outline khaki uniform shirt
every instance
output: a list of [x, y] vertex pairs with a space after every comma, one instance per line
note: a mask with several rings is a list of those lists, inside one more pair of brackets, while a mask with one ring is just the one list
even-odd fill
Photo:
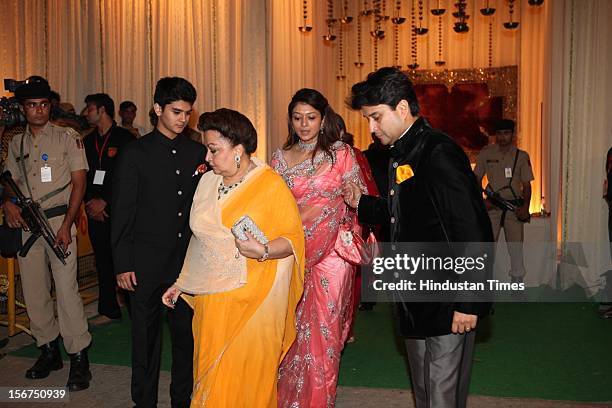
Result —
[[[20, 161], [20, 149], [22, 134], [18, 134], [13, 137], [9, 146], [5, 169], [10, 171], [14, 180], [25, 196], [29, 198], [31, 190], [33, 201], [38, 201], [47, 194], [64, 187], [71, 182], [71, 172], [82, 170], [89, 170], [81, 135], [71, 128], [58, 126], [51, 123], [47, 123], [37, 137], [33, 136], [28, 125], [23, 136], [23, 160], [30, 190], [29, 191], [25, 182]], [[42, 210], [69, 204], [71, 188], [67, 187], [59, 193], [41, 203]], [[45, 165], [51, 169], [51, 181], [42, 182], [41, 169]], [[46, 154], [47, 158], [46, 163], [42, 157]]]
[[[498, 145], [492, 144], [483, 148], [478, 156], [476, 166], [474, 171], [478, 179], [482, 179], [486, 173], [489, 184], [494, 191], [499, 192], [503, 199], [512, 200], [523, 197], [522, 190], [522, 183], [526, 183], [534, 180], [533, 174], [528, 153], [520, 149], [515, 167], [514, 164], [517, 148], [513, 146], [505, 153], [501, 151]], [[516, 195], [515, 197], [509, 188], [505, 188], [509, 183], [511, 177], [512, 178], [511, 187]], [[511, 173], [514, 165], [514, 173]]]

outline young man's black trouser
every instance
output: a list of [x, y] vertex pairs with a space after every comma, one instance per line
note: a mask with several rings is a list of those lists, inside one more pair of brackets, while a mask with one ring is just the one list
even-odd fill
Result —
[[193, 384], [193, 359], [192, 310], [185, 301], [179, 298], [176, 305], [175, 309], [168, 309], [161, 303], [161, 297], [170, 284], [161, 284], [152, 287], [145, 282], [139, 282], [135, 292], [130, 292], [130, 299], [132, 330], [132, 398], [137, 407], [147, 408], [156, 407], [157, 402], [162, 340], [162, 317], [163, 309], [167, 310], [168, 320], [170, 328], [172, 347], [172, 360], [170, 392], [172, 407], [189, 407]]

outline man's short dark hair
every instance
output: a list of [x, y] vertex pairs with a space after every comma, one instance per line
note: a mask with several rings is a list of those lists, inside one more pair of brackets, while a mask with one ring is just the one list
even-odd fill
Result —
[[388, 105], [395, 110], [400, 100], [406, 100], [409, 105], [411, 114], [414, 116], [418, 115], [420, 109], [414, 88], [412, 83], [406, 74], [396, 68], [388, 67], [384, 67], [368, 75], [366, 80], [353, 85], [351, 90], [351, 94], [348, 98], [347, 103], [352, 109], [356, 110], [360, 109], [364, 106], [374, 106], [382, 104]]
[[206, 112], [201, 115], [199, 119], [198, 127], [200, 131], [204, 132], [208, 130], [213, 130], [217, 131], [224, 137], [229, 140], [232, 146], [243, 145], [247, 154], [251, 154], [255, 152], [257, 148], [257, 133], [251, 121], [244, 115], [239, 112], [230, 109], [222, 108], [212, 112]]
[[124, 111], [128, 109], [133, 107], [134, 109], [138, 109], [137, 108], [134, 102], [127, 100], [122, 102], [121, 102], [119, 106], [119, 111]]
[[154, 95], [154, 102], [161, 106], [163, 110], [166, 104], [181, 100], [193, 104], [197, 97], [197, 92], [191, 83], [184, 78], [176, 77], [163, 77], [157, 83]]
[[513, 120], [507, 119], [500, 119], [495, 122], [494, 127], [494, 132], [502, 131], [507, 130], [514, 132], [515, 128], [515, 123]]
[[115, 105], [113, 100], [108, 94], [102, 93], [98, 93], [96, 94], [92, 94], [88, 95], [85, 99], [86, 104], [93, 104], [98, 108], [105, 107], [105, 112], [109, 115], [111, 119], [114, 119], [115, 109]]

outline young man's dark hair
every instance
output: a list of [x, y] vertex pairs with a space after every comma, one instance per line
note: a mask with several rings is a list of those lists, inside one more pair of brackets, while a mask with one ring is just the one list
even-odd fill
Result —
[[166, 77], [160, 79], [157, 83], [154, 95], [154, 103], [158, 104], [163, 109], [168, 104], [177, 101], [182, 100], [192, 104], [195, 102], [197, 96], [197, 92], [191, 83], [183, 78], [177, 77]]
[[398, 69], [390, 67], [384, 67], [368, 75], [366, 80], [353, 85], [350, 95], [347, 100], [347, 104], [354, 110], [359, 110], [363, 106], [374, 106], [384, 104], [390, 106], [393, 110], [401, 100], [406, 100], [409, 104], [411, 115], [417, 116], [420, 110], [417, 98], [412, 83], [405, 73]]
[[127, 100], [122, 102], [121, 102], [119, 106], [119, 111], [124, 111], [128, 109], [133, 107], [134, 109], [138, 109], [137, 108], [134, 102]]
[[93, 94], [89, 95], [85, 98], [85, 104], [94, 104], [98, 109], [104, 107], [107, 114], [114, 120], [115, 109], [115, 105], [113, 100], [108, 94], [102, 93]]

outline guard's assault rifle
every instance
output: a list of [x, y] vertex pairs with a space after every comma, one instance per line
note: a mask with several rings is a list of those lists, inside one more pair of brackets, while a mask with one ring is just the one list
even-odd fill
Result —
[[0, 177], [0, 182], [8, 186], [15, 193], [17, 201], [16, 203], [22, 210], [21, 215], [27, 225], [27, 230], [31, 231], [31, 235], [23, 245], [19, 252], [20, 257], [25, 257], [32, 246], [39, 237], [42, 237], [52, 249], [59, 260], [66, 266], [66, 259], [71, 253], [64, 250], [61, 246], [56, 243], [56, 236], [39, 204], [31, 199], [25, 196], [14, 181], [10, 171], [5, 171]]
[[524, 204], [524, 199], [508, 200], [503, 198], [499, 193], [492, 190], [490, 186], [487, 186], [487, 188], [483, 190], [488, 199], [491, 203], [499, 208], [504, 211], [509, 211], [514, 212], [517, 219], [522, 222], [530, 222], [530, 214], [525, 218], [520, 218], [516, 213], [516, 209]]
[[494, 205], [502, 210], [510, 211], [515, 212], [516, 206], [508, 200], [504, 199], [500, 194], [494, 191], [488, 186], [483, 190], [486, 196], [490, 201]]

